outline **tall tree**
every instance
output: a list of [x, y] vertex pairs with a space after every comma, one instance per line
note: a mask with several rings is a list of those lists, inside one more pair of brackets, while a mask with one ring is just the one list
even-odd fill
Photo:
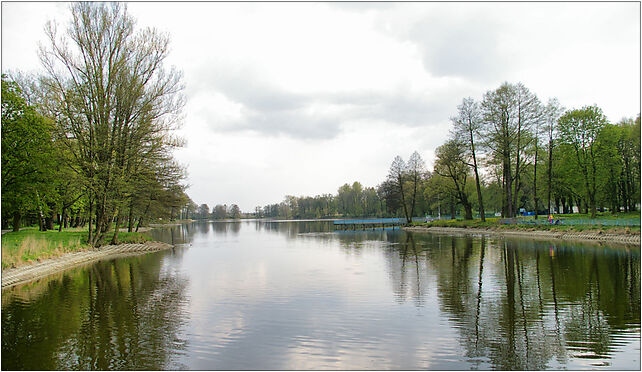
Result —
[[597, 162], [598, 154], [595, 146], [602, 129], [607, 123], [607, 119], [603, 114], [601, 109], [596, 106], [586, 106], [580, 109], [576, 109], [566, 112], [559, 120], [559, 129], [562, 141], [568, 144], [573, 148], [577, 167], [580, 171], [583, 177], [586, 200], [590, 209], [591, 218], [595, 218], [596, 212], [597, 168]]
[[458, 107], [458, 116], [451, 118], [454, 128], [454, 133], [461, 141], [465, 141], [468, 145], [468, 149], [470, 152], [470, 157], [472, 161], [472, 167], [474, 172], [481, 220], [485, 222], [485, 213], [480, 180], [476, 147], [477, 141], [476, 139], [479, 135], [483, 125], [481, 110], [479, 104], [469, 97], [464, 99]]
[[410, 212], [410, 218], [415, 216], [416, 208], [416, 202], [418, 198], [418, 194], [417, 191], [421, 189], [421, 185], [424, 175], [426, 171], [424, 162], [420, 155], [416, 150], [411, 155], [407, 163], [407, 169], [408, 177], [412, 190], [410, 203], [411, 207]]
[[539, 118], [539, 101], [536, 96], [521, 83], [515, 84], [504, 83], [497, 89], [486, 93], [482, 102], [485, 144], [491, 151], [490, 155], [496, 158], [501, 165], [502, 171], [502, 182], [503, 198], [502, 215], [509, 217], [513, 217], [518, 209], [518, 196], [521, 186], [521, 174], [528, 160], [525, 154], [532, 141], [531, 129], [533, 125]]
[[389, 170], [387, 180], [392, 187], [392, 191], [396, 194], [401, 201], [401, 203], [406, 220], [408, 223], [411, 221], [411, 217], [408, 212], [405, 195], [404, 188], [404, 184], [407, 178], [406, 165], [404, 161], [400, 156], [396, 156], [393, 161]]
[[554, 144], [557, 134], [557, 123], [564, 110], [556, 98], [551, 98], [548, 102], [545, 109], [545, 126], [544, 128], [547, 134], [548, 141], [547, 150], [548, 155], [547, 170], [547, 209], [548, 213], [551, 213], [552, 174], [553, 164], [553, 154]]
[[135, 32], [133, 20], [122, 3], [83, 3], [71, 4], [71, 22], [65, 35], [59, 36], [56, 25], [50, 22], [45, 29], [51, 46], [41, 48], [40, 57], [48, 75], [46, 82], [50, 97], [57, 99], [56, 106], [59, 140], [67, 146], [75, 160], [74, 169], [84, 177], [89, 193], [90, 214], [95, 214], [96, 225], [92, 234], [91, 225], [89, 240], [92, 245], [99, 246], [114, 217], [119, 220], [126, 204], [126, 183], [135, 176], [136, 165], [145, 160], [157, 159], [171, 147], [180, 144], [170, 135], [177, 124], [178, 114], [182, 106], [180, 74], [174, 70], [165, 70], [163, 63], [168, 54], [169, 37], [151, 29]]
[[515, 122], [513, 117], [515, 114], [515, 87], [507, 83], [503, 83], [497, 90], [486, 92], [482, 103], [484, 120], [485, 124], [484, 129], [485, 145], [491, 150], [491, 155], [497, 159], [501, 165], [502, 203], [502, 216], [507, 217], [513, 217], [514, 211], [512, 192], [514, 176], [511, 167], [512, 162], [511, 160], [512, 150], [514, 142], [517, 137]]
[[514, 179], [513, 205], [517, 211], [518, 206], [518, 197], [521, 186], [521, 173], [526, 165], [526, 158], [525, 154], [526, 148], [528, 148], [532, 141], [531, 131], [534, 126], [539, 123], [541, 116], [540, 102], [536, 95], [533, 93], [521, 83], [517, 83], [515, 87], [517, 122], [517, 141], [515, 149], [516, 156]]

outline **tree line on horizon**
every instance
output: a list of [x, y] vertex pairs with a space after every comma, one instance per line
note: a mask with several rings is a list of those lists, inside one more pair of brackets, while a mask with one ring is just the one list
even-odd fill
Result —
[[209, 206], [205, 203], [198, 205], [191, 201], [186, 208], [186, 217], [184, 218], [199, 220], [208, 220], [213, 219], [217, 220], [226, 219], [240, 219], [242, 216], [242, 212], [237, 204], [233, 204], [229, 206], [226, 204], [217, 204], [210, 210]]
[[385, 180], [375, 187], [364, 187], [358, 182], [341, 186], [335, 194], [296, 197], [288, 194], [282, 202], [255, 208], [254, 216], [273, 218], [401, 217], [408, 219], [419, 216], [449, 214], [453, 220], [458, 213], [465, 219], [473, 219], [474, 210], [482, 221], [489, 215], [515, 217], [522, 211], [533, 212], [535, 219], [539, 214], [560, 213], [574, 213], [574, 207], [594, 218], [598, 210], [616, 212], [638, 211], [640, 200], [640, 114], [635, 119], [625, 118], [614, 124], [610, 123], [600, 108], [594, 105], [566, 111], [554, 97], [544, 105], [536, 95], [521, 83], [513, 84], [505, 82], [496, 89], [487, 91], [480, 102], [470, 97], [463, 99], [451, 121], [452, 125], [446, 142], [436, 149], [433, 171], [428, 170], [416, 150], [406, 162], [399, 156], [395, 157]]
[[2, 75], [2, 228], [7, 229], [10, 223], [16, 232], [21, 225], [37, 222], [41, 230], [53, 229], [55, 219], [59, 224], [59, 228], [88, 226], [88, 243], [95, 247], [104, 244], [106, 234], [112, 232], [111, 244], [117, 244], [119, 228], [125, 226], [131, 231], [157, 218], [177, 218], [184, 215], [186, 206], [191, 202], [181, 181], [185, 178], [185, 169], [173, 159], [172, 150], [183, 143], [172, 134], [178, 125], [183, 104], [181, 73], [163, 66], [168, 53], [169, 37], [153, 29], [135, 30], [135, 22], [122, 3], [72, 3], [70, 7], [72, 17], [68, 28], [60, 34], [56, 23], [48, 22], [45, 28], [49, 46], [41, 46], [39, 54], [45, 72], [38, 76], [20, 74]]

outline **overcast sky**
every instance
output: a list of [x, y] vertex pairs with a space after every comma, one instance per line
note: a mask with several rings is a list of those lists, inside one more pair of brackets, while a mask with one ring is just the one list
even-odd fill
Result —
[[[198, 204], [238, 204], [243, 211], [253, 211], [255, 206], [280, 202], [286, 194], [299, 196], [335, 193], [340, 185], [357, 181], [368, 187], [382, 183], [396, 154], [406, 159], [416, 149], [432, 170], [435, 148], [445, 141], [456, 107], [465, 96], [480, 100], [484, 92], [498, 87], [503, 82], [522, 82], [544, 102], [555, 96], [569, 109], [597, 103], [612, 122], [640, 113], [640, 3], [185, 3], [158, 3], [140, 2], [128, 4], [128, 11], [138, 20], [138, 26], [152, 26], [170, 34], [172, 44], [168, 63], [183, 71], [187, 102], [180, 134], [187, 140], [186, 146], [176, 152], [176, 158], [188, 167], [189, 196]], [[38, 42], [45, 42], [43, 26], [50, 18], [64, 24], [69, 16], [67, 3], [2, 3], [2, 71], [19, 70], [26, 72], [41, 72], [37, 52]]]

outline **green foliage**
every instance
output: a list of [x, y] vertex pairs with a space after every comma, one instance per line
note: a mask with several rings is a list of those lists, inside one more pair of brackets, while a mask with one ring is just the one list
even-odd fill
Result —
[[47, 211], [47, 202], [51, 193], [56, 159], [53, 150], [52, 132], [53, 128], [52, 122], [36, 112], [33, 106], [27, 104], [26, 100], [17, 84], [3, 75], [2, 80], [2, 198], [3, 221], [9, 215], [19, 216], [32, 211], [41, 210]]
[[445, 187], [450, 188], [449, 193], [455, 195], [458, 200], [463, 206], [465, 210], [465, 219], [472, 220], [472, 206], [470, 202], [470, 187], [467, 187], [469, 173], [471, 172], [467, 162], [466, 147], [465, 143], [456, 139], [450, 139], [444, 144], [440, 146], [436, 149], [436, 158], [434, 172], [448, 181], [444, 183]]
[[583, 179], [584, 194], [591, 210], [592, 217], [594, 217], [596, 212], [596, 195], [600, 176], [598, 174], [598, 159], [607, 155], [606, 148], [597, 146], [599, 138], [602, 134], [603, 129], [607, 123], [607, 119], [603, 114], [601, 109], [596, 106], [587, 106], [580, 109], [570, 110], [559, 119], [559, 129], [562, 142], [569, 145], [575, 155], [574, 160], [574, 166], [579, 169]]

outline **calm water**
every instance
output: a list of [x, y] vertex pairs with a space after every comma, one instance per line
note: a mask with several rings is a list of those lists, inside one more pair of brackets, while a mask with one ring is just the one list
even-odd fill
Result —
[[303, 369], [640, 369], [640, 248], [524, 240], [406, 233], [395, 229], [363, 232], [333, 232], [329, 222], [245, 222], [191, 224], [155, 232], [158, 238], [178, 245], [173, 250], [140, 256], [103, 261], [2, 292], [2, 370], [13, 369]]

